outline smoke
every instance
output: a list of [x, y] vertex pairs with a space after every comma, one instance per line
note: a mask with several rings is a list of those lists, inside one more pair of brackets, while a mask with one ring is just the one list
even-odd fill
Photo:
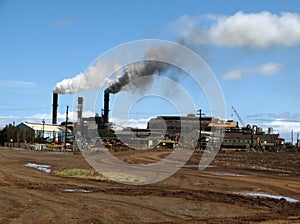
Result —
[[[152, 75], [156, 74], [160, 74], [168, 69], [169, 65], [165, 63], [161, 62], [153, 61], [146, 61], [128, 66], [124, 69], [124, 74], [111, 84], [106, 90], [107, 92], [112, 93], [116, 93], [122, 90], [123, 89], [140, 89], [145, 86], [151, 83], [152, 77]], [[140, 83], [135, 82], [130, 84], [130, 82], [138, 78], [145, 77], [148, 76], [146, 79], [142, 79]]]
[[[55, 85], [53, 92], [61, 94], [74, 93], [84, 90], [102, 87], [107, 82], [109, 85], [106, 91], [110, 93], [116, 93], [122, 90], [142, 90], [153, 81], [153, 75], [160, 75], [170, 69], [170, 65], [161, 61], [164, 60], [170, 61], [175, 63], [176, 57], [178, 54], [175, 49], [169, 48], [165, 46], [154, 46], [144, 53], [144, 60], [129, 65], [122, 69], [121, 75], [117, 74], [120, 70], [121, 66], [117, 61], [117, 59], [113, 59], [116, 63], [101, 62], [101, 61], [94, 65], [89, 67], [86, 72], [80, 73], [73, 78], [65, 79]], [[106, 74], [109, 69], [109, 66], [114, 66], [114, 71], [118, 71], [114, 74], [118, 77], [114, 81], [106, 80], [102, 74]], [[177, 79], [176, 74], [169, 74], [170, 78]], [[132, 81], [145, 76], [145, 79], [140, 79], [139, 82], [132, 82]]]
[[276, 45], [281, 46], [293, 46], [300, 43], [300, 14], [285, 12], [278, 15], [265, 11], [258, 13], [245, 13], [240, 11], [230, 16], [210, 15], [193, 17], [184, 15], [169, 25], [171, 29], [179, 38], [196, 45], [210, 44], [225, 47], [245, 47], [261, 49]]
[[[157, 47], [153, 47], [146, 52], [145, 53], [145, 60], [140, 62], [129, 65], [122, 71], [125, 73], [110, 84], [106, 91], [113, 94], [118, 92], [122, 90], [143, 90], [147, 85], [151, 84], [153, 79], [153, 75], [161, 75], [165, 73], [171, 67], [170, 64], [165, 63], [161, 61], [157, 60], [157, 58], [167, 59], [169, 61], [175, 62], [177, 54], [176, 49], [167, 48], [164, 46]], [[131, 82], [137, 79], [142, 77], [146, 77], [144, 79], [140, 79], [139, 82]], [[176, 75], [170, 75], [169, 73], [171, 79], [176, 79]]]
[[[207, 15], [195, 17], [187, 16], [183, 16], [169, 25], [184, 45], [198, 45], [196, 46], [215, 45], [225, 47], [247, 47], [261, 49], [275, 45], [284, 46], [293, 46], [300, 43], [300, 15], [296, 13], [282, 13], [279, 16], [266, 11], [258, 13], [250, 13], [238, 12], [232, 16]], [[150, 83], [154, 74], [161, 75], [170, 69], [170, 65], [162, 62], [159, 59], [167, 58], [169, 62], [175, 62], [178, 51], [162, 46], [156, 46], [144, 53], [144, 61], [129, 65], [123, 69], [123, 75], [117, 78], [115, 81], [111, 82], [107, 90], [112, 93], [116, 93], [121, 90], [132, 89], [141, 89]], [[80, 92], [79, 91], [101, 87], [108, 81], [104, 78], [112, 65], [115, 71], [119, 70], [123, 66], [114, 59], [110, 61], [103, 62], [99, 61], [96, 65], [90, 66], [87, 71], [78, 74], [73, 78], [65, 79], [55, 85], [53, 91], [60, 94]], [[135, 86], [130, 85], [131, 81], [141, 77], [147, 77], [147, 79], [142, 79], [142, 82]], [[235, 71], [232, 77], [240, 77], [241, 71]], [[178, 77], [170, 76], [174, 79]]]
[[87, 70], [87, 71], [79, 73], [75, 77], [62, 80], [62, 81], [57, 83], [53, 89], [54, 94], [55, 93], [62, 94], [70, 94], [85, 90], [91, 89], [98, 88], [102, 87], [105, 82], [107, 81], [102, 74], [106, 74], [109, 70], [109, 66], [113, 66], [113, 69], [117, 70], [121, 66], [118, 62], [118, 58], [114, 58], [116, 59], [108, 62], [107, 62], [99, 60], [95, 65], [90, 66]]

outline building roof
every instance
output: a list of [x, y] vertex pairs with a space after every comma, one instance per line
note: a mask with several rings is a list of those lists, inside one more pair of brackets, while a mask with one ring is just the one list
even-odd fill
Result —
[[[154, 118], [151, 118], [150, 121], [162, 119], [168, 121], [176, 121], [191, 120], [193, 121], [194, 120], [198, 121], [199, 119], [199, 117], [197, 116], [187, 115], [189, 116], [158, 116]], [[216, 119], [216, 118], [205, 116], [203, 116], [201, 117], [202, 121], [210, 121], [214, 119]]]
[[220, 122], [218, 123], [210, 123], [209, 122], [208, 127], [216, 127], [231, 128], [237, 128], [238, 126], [237, 122]]
[[[44, 125], [41, 123], [28, 122], [24, 122], [20, 124], [17, 126], [21, 126], [23, 125], [28, 127], [34, 130], [35, 131], [40, 131], [44, 130], [46, 132], [64, 132], [66, 127], [55, 124], [44, 124]], [[70, 132], [70, 130], [67, 131]]]

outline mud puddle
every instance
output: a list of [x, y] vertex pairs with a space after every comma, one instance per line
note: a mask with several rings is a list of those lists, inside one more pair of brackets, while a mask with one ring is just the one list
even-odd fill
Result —
[[225, 172], [219, 172], [207, 171], [203, 171], [203, 173], [208, 174], [219, 176], [231, 176], [240, 177], [247, 176], [249, 175], [240, 174]]
[[280, 195], [274, 195], [265, 193], [251, 192], [232, 192], [232, 193], [245, 196], [255, 197], [268, 198], [280, 200], [283, 199], [289, 202], [292, 202], [295, 203], [300, 201], [294, 198], [284, 196]]
[[288, 197], [287, 197], [279, 195], [274, 195], [263, 193], [256, 193], [252, 192], [249, 192], [245, 193], [245, 195], [253, 197], [264, 197], [268, 198], [277, 199], [279, 200], [284, 199], [289, 202], [298, 202], [300, 201], [294, 198]]
[[37, 169], [43, 171], [47, 173], [51, 173], [51, 168], [50, 168], [51, 166], [50, 165], [46, 165], [31, 163], [27, 163], [25, 164], [24, 165], [24, 166]]
[[81, 189], [66, 189], [64, 190], [63, 191], [63, 192], [70, 193], [89, 193], [92, 191]]

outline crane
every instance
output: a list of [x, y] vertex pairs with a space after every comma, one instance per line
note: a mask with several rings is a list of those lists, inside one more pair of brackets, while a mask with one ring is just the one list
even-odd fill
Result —
[[242, 119], [238, 113], [234, 106], [232, 106], [233, 111], [237, 117], [242, 126], [245, 127], [245, 125]]

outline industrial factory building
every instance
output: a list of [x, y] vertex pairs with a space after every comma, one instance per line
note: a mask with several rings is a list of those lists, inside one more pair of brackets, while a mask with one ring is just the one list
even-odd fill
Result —
[[[199, 137], [198, 142], [200, 142], [202, 148], [207, 145], [205, 141], [209, 141], [213, 138], [213, 141], [218, 141], [217, 136], [212, 136], [214, 131], [223, 130], [225, 134], [221, 146], [231, 148], [247, 148], [251, 147], [260, 148], [273, 148], [284, 144], [284, 139], [280, 138], [279, 134], [273, 134], [271, 127], [266, 134], [261, 128], [255, 125], [252, 126], [248, 125], [245, 127], [239, 127], [238, 122], [231, 120], [224, 120], [209, 116], [204, 116], [200, 117], [194, 114], [189, 114], [186, 116], [158, 116], [149, 120], [146, 129], [140, 129], [127, 127], [122, 130], [113, 130], [113, 126], [109, 121], [109, 91], [104, 91], [104, 108], [101, 116], [97, 116], [88, 118], [82, 118], [82, 111], [83, 97], [78, 97], [78, 122], [75, 126], [81, 135], [96, 138], [99, 136], [91, 136], [91, 133], [95, 135], [97, 129], [101, 138], [107, 142], [109, 138], [116, 140], [118, 137], [117, 143], [121, 141], [125, 144], [134, 145], [148, 145], [146, 146], [156, 145], [155, 142], [166, 142], [173, 147], [179, 140], [181, 131], [188, 132], [195, 131], [199, 131]], [[151, 135], [151, 139], [147, 138]], [[201, 131], [201, 139], [200, 136], [200, 129]]]
[[[40, 142], [45, 142], [50, 143], [54, 142], [58, 143], [64, 141], [65, 131], [66, 130], [65, 126], [54, 124], [37, 123], [31, 122], [23, 122], [16, 126], [17, 130], [21, 133], [20, 138], [22, 138], [24, 141], [31, 142], [35, 141]], [[69, 129], [67, 129], [67, 136], [71, 137], [73, 132]]]
[[268, 128], [268, 133], [263, 132], [262, 129], [254, 125], [252, 126], [248, 125], [245, 127], [239, 128], [235, 128], [230, 130], [226, 130], [223, 141], [222, 146], [222, 147], [233, 148], [252, 148], [252, 147], [256, 148], [272, 150], [279, 147], [283, 146], [284, 142], [284, 139], [280, 137], [281, 136], [277, 133], [278, 134], [273, 133], [272, 128]]
[[[220, 145], [223, 148], [252, 148], [267, 149], [271, 150], [284, 145], [284, 141], [279, 134], [273, 133], [273, 129], [269, 128], [266, 134], [261, 128], [256, 125], [239, 127], [239, 123], [233, 120], [225, 120], [210, 116], [198, 116], [195, 114], [189, 114], [185, 116], [159, 116], [150, 118], [145, 129], [141, 129], [129, 127], [125, 127], [121, 130], [114, 129], [114, 125], [109, 120], [109, 103], [110, 93], [105, 90], [103, 104], [104, 108], [101, 114], [93, 117], [82, 117], [83, 111], [83, 97], [78, 97], [78, 103], [77, 120], [75, 123], [69, 122], [67, 118], [65, 122], [58, 124], [57, 123], [58, 94], [53, 93], [53, 101], [52, 124], [28, 122], [24, 122], [16, 126], [16, 132], [13, 136], [19, 136], [13, 141], [24, 142], [47, 143], [54, 143], [60, 145], [64, 143], [68, 143], [72, 144], [76, 134], [88, 140], [91, 145], [107, 143], [111, 146], [124, 146], [129, 145], [135, 148], [139, 148], [161, 145], [173, 148], [179, 143], [187, 144], [181, 133], [194, 133], [199, 140], [192, 143], [195, 148], [206, 148], [209, 143]], [[221, 129], [224, 137], [216, 135]]]
[[201, 117], [201, 124], [200, 126], [200, 122], [199, 117], [194, 114], [189, 114], [186, 116], [159, 116], [155, 118], [151, 118], [148, 123], [148, 128], [151, 127], [151, 130], [154, 130], [158, 132], [162, 130], [166, 129], [166, 132], [171, 135], [176, 135], [180, 134], [181, 131], [185, 131], [187, 132], [195, 130], [199, 130], [201, 126], [201, 131], [206, 132], [211, 132], [219, 128], [235, 128], [238, 126], [237, 122], [231, 121], [233, 120], [225, 121], [218, 118], [217, 118], [205, 116], [206, 117]]
[[74, 124], [71, 122], [64, 122], [59, 125], [57, 122], [58, 95], [59, 94], [53, 93], [53, 101], [52, 120], [52, 124], [45, 123], [44, 119], [41, 123], [33, 122], [23, 122], [16, 126], [15, 133], [18, 142], [37, 143], [50, 143], [61, 144], [66, 142], [70, 143], [74, 140], [74, 136], [73, 129]]
[[199, 118], [194, 114], [190, 114], [186, 117], [172, 116], [159, 116], [155, 118], [150, 119], [148, 126], [149, 127], [156, 132], [165, 131], [170, 137], [174, 136], [179, 135], [182, 129], [187, 132], [195, 130], [199, 130], [200, 127], [201, 126], [202, 136], [200, 136], [204, 139], [211, 139], [213, 131], [215, 131], [219, 128], [223, 129], [225, 132], [223, 140], [221, 146], [225, 148], [248, 148], [252, 147], [259, 148], [271, 149], [275, 147], [282, 146], [284, 143], [284, 139], [281, 138], [279, 134], [274, 134], [271, 127], [268, 129], [268, 133], [263, 132], [262, 128], [261, 128], [256, 125], [251, 126], [249, 125], [241, 128], [238, 126], [238, 122], [231, 120], [227, 120], [227, 121], [212, 117], [201, 117], [201, 124], [199, 122]]

